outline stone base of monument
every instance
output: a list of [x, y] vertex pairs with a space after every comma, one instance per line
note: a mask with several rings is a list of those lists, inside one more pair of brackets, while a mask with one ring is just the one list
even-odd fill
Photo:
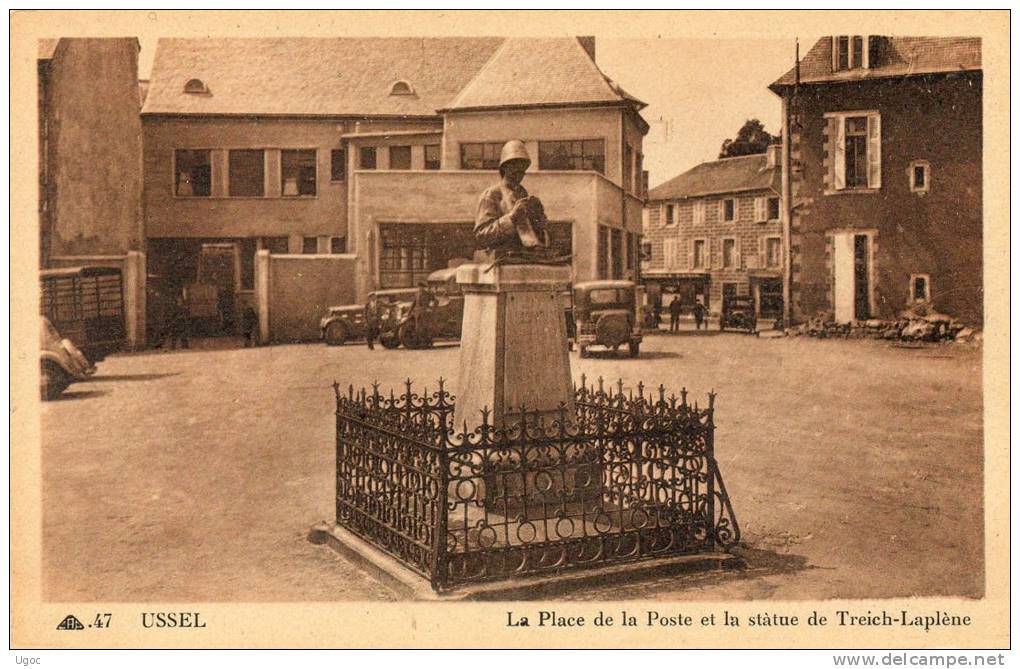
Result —
[[596, 585], [604, 587], [615, 585], [633, 584], [637, 580], [743, 568], [747, 565], [742, 558], [732, 553], [722, 552], [706, 552], [597, 567], [490, 582], [466, 584], [439, 591], [434, 590], [430, 581], [386, 553], [335, 523], [321, 522], [310, 529], [308, 539], [312, 544], [325, 545], [371, 574], [400, 597], [422, 601], [493, 600], [535, 600], [552, 598], [560, 594]]

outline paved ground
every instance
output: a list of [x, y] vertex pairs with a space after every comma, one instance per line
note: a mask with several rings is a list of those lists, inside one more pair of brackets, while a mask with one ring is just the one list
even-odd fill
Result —
[[[457, 346], [425, 351], [367, 351], [364, 346], [295, 345], [252, 349], [186, 351], [115, 356], [102, 363], [94, 380], [71, 387], [65, 399], [43, 405], [44, 597], [51, 600], [253, 601], [391, 599], [395, 596], [351, 563], [304, 539], [309, 526], [332, 515], [332, 381], [397, 387], [406, 376], [430, 384], [442, 374], [456, 390]], [[573, 372], [650, 385], [687, 386], [696, 397], [717, 390], [717, 455], [743, 531], [748, 570], [738, 573], [662, 577], [631, 584], [589, 588], [566, 596], [578, 599], [850, 598], [923, 595], [981, 596], [983, 587], [981, 369], [979, 351], [953, 344], [911, 351], [881, 342], [753, 338], [742, 334], [684, 334], [647, 337], [640, 360], [572, 359]]]

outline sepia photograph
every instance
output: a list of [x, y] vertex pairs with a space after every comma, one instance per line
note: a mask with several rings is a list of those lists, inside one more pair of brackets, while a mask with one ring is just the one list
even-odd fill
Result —
[[[443, 609], [414, 608], [425, 636], [331, 636], [295, 646], [483, 646], [508, 644], [513, 628], [586, 626], [612, 610], [621, 626], [652, 632], [686, 624], [677, 611], [704, 612], [703, 627], [746, 627], [735, 647], [768, 647], [821, 611], [827, 637], [801, 647], [896, 647], [896, 635], [918, 634], [906, 645], [1008, 647], [1008, 375], [1008, 76], [1008, 12], [889, 13], [688, 12], [666, 33], [653, 12], [637, 12], [626, 30], [619, 12], [553, 12], [500, 27], [498, 12], [176, 12], [12, 12], [12, 91], [35, 92], [12, 112], [11, 131], [25, 150], [11, 185], [27, 213], [12, 241], [12, 306], [25, 318], [11, 345], [23, 373], [14, 406], [36, 420], [12, 446], [12, 526], [30, 530], [12, 559], [12, 607], [18, 620], [18, 582], [34, 603], [12, 630], [13, 646], [250, 647], [231, 628], [233, 604], [253, 617], [272, 606], [370, 607], [406, 627], [401, 608], [449, 601]], [[595, 646], [691, 645], [690, 637], [616, 640], [608, 632]], [[455, 611], [470, 636], [422, 622]], [[987, 174], [1000, 169], [993, 217]], [[201, 634], [167, 641], [158, 631]], [[549, 636], [542, 647], [579, 644]]]

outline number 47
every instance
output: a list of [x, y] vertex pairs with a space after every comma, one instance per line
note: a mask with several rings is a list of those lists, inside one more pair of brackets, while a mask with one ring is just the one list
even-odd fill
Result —
[[102, 614], [97, 614], [93, 626], [95, 628], [108, 628], [111, 623], [112, 613], [100, 613]]

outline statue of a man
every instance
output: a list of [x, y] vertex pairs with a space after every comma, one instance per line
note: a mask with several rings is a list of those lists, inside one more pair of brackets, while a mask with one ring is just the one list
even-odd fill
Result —
[[474, 229], [477, 246], [495, 258], [515, 256], [525, 259], [532, 257], [547, 257], [549, 253], [549, 241], [546, 216], [541, 201], [536, 197], [530, 196], [521, 183], [531, 162], [523, 141], [511, 140], [504, 145], [501, 152], [499, 170], [501, 179], [499, 183], [488, 188], [482, 193], [478, 206]]

